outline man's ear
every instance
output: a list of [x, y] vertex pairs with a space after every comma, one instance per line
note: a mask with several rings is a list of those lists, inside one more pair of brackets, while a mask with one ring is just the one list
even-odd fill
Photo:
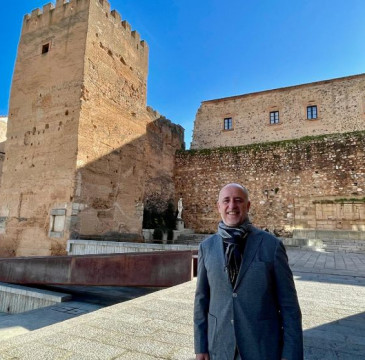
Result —
[[247, 211], [249, 211], [251, 204], [251, 203], [249, 200], [247, 206]]

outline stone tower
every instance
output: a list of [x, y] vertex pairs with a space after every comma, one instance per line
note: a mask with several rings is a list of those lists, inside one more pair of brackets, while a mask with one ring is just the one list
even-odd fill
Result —
[[115, 10], [111, 11], [107, 0], [57, 0], [55, 5], [49, 4], [25, 16], [20, 41], [11, 91], [7, 138], [0, 192], [0, 256], [23, 256], [61, 254], [65, 252], [66, 240], [72, 237], [101, 235], [107, 233], [127, 233], [140, 237], [143, 205], [146, 195], [146, 185], [161, 177], [171, 179], [173, 161], [167, 161], [169, 168], [158, 171], [160, 159], [170, 159], [183, 142], [183, 129], [159, 118], [157, 113], [146, 107], [146, 88], [148, 65], [148, 47]]

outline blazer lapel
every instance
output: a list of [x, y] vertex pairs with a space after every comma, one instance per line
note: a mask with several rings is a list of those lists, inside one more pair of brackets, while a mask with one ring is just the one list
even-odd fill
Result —
[[234, 289], [236, 289], [240, 283], [254, 258], [257, 251], [260, 245], [262, 240], [262, 236], [257, 237], [256, 233], [256, 229], [252, 229], [248, 236], [244, 253], [239, 273], [236, 282]]
[[224, 273], [224, 277], [227, 283], [231, 288], [232, 290], [232, 286], [229, 278], [228, 271], [226, 267], [224, 250], [223, 239], [218, 233], [217, 236], [218, 234], [217, 240], [219, 240], [214, 243], [215, 248], [214, 252], [218, 255], [218, 269], [222, 269], [222, 270]]

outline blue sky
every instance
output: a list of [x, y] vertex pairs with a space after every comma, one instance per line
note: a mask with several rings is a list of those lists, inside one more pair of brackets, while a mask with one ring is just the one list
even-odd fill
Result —
[[[195, 115], [201, 101], [356, 74], [365, 72], [365, 0], [359, 0], [202, 0], [110, 0], [112, 9], [116, 9], [149, 44], [150, 56], [148, 87], [148, 104], [165, 116], [185, 128], [185, 140], [189, 148]], [[43, 6], [48, 1], [34, 0], [18, 0], [14, 2], [3, 2], [0, 16], [2, 53], [0, 57], [0, 115], [7, 114], [11, 80], [23, 16], [35, 8]]]

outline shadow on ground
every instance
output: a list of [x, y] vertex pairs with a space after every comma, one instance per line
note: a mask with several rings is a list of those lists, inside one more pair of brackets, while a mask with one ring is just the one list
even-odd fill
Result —
[[365, 286], [365, 277], [361, 276], [347, 275], [340, 275], [322, 274], [318, 274], [314, 273], [297, 271], [294, 268], [293, 272], [296, 281], [311, 281], [320, 283], [341, 284], [346, 285], [350, 285]]
[[160, 288], [115, 287], [107, 286], [96, 287], [86, 286], [50, 286], [44, 287], [36, 286], [39, 288], [66, 293], [72, 295], [72, 300], [43, 308], [33, 310], [18, 314], [14, 314], [0, 313], [0, 341], [54, 324], [112, 305], [137, 298], [155, 291], [160, 290]]
[[122, 302], [134, 299], [162, 289], [164, 288], [135, 287], [124, 287], [102, 286], [48, 286], [44, 289], [71, 294], [74, 301], [78, 301], [105, 306], [110, 306]]
[[304, 332], [305, 360], [365, 360], [365, 312], [363, 312], [358, 314], [340, 319], [305, 331]]

